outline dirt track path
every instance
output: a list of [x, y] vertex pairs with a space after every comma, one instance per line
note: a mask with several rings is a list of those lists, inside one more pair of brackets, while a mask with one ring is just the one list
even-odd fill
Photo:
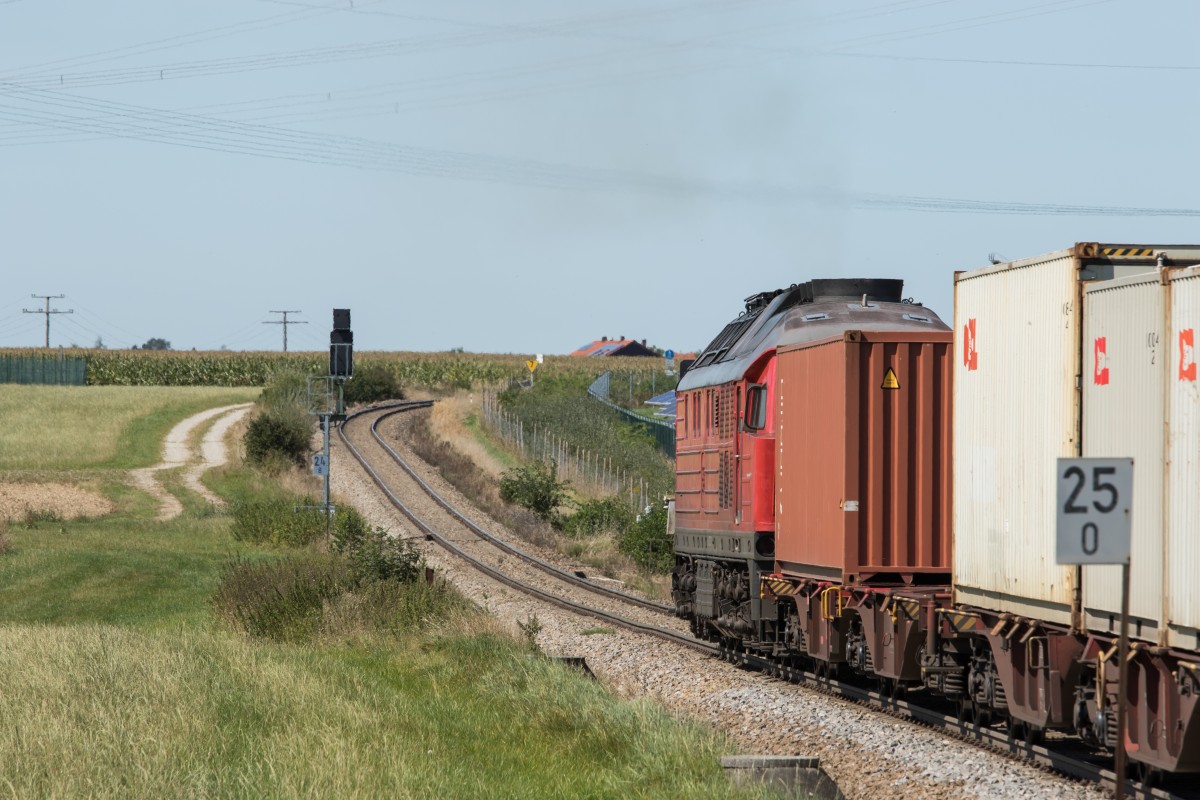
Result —
[[[182, 503], [165, 489], [157, 479], [156, 472], [190, 466], [184, 476], [184, 484], [215, 505], [220, 506], [223, 502], [200, 483], [200, 477], [205, 470], [226, 463], [228, 457], [224, 439], [230, 428], [251, 410], [252, 402], [208, 409], [183, 420], [171, 429], [164, 441], [161, 462], [155, 466], [131, 470], [130, 475], [136, 487], [154, 496], [160, 505], [156, 519], [162, 521], [171, 519], [182, 513]], [[204, 435], [198, 456], [188, 443], [193, 430], [215, 418], [219, 418]]]

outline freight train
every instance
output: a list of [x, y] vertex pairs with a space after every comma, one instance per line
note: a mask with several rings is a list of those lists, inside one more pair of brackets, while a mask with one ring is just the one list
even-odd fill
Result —
[[1048, 730], [1066, 731], [1099, 748], [1115, 749], [1120, 567], [1059, 567], [1055, 557], [1055, 469], [1057, 457], [1131, 456], [1135, 458], [1127, 751], [1141, 779], [1200, 770], [1200, 411], [1194, 334], [1200, 319], [1200, 247], [1082, 244], [1046, 255], [955, 274], [954, 329], [930, 310], [903, 297], [901, 280], [819, 279], [754, 295], [681, 376], [677, 389], [673, 599], [697, 636], [717, 642], [729, 659], [767, 661], [778, 675], [855, 673], [894, 695], [916, 689], [948, 698], [975, 724], [1007, 723], [1014, 737], [1036, 744]]

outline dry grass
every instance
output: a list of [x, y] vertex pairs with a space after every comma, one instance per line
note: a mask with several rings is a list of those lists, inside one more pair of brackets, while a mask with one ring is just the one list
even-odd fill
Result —
[[9, 482], [0, 484], [0, 520], [18, 520], [31, 513], [53, 513], [63, 519], [73, 519], [81, 517], [96, 517], [111, 513], [114, 509], [113, 503], [96, 490], [57, 482]]
[[627, 556], [618, 551], [614, 532], [603, 533], [581, 538], [567, 538], [526, 509], [507, 504], [500, 500], [497, 485], [498, 474], [510, 466], [497, 455], [502, 445], [485, 442], [481, 431], [469, 428], [465, 421], [478, 411], [478, 401], [467, 394], [460, 394], [436, 403], [424, 424], [413, 424], [411, 444], [418, 455], [438, 468], [442, 475], [469, 499], [492, 517], [525, 539], [579, 561], [596, 574], [625, 583], [654, 598], [669, 599], [671, 591], [669, 576], [652, 574], [641, 569]]
[[477, 467], [474, 462], [432, 431], [425, 418], [412, 424], [410, 444], [419, 457], [435, 467], [444, 478], [488, 515], [525, 540], [540, 546], [554, 548], [560, 538], [550, 524], [528, 509], [506, 503], [500, 498], [496, 479]]
[[513, 466], [516, 458], [504, 459], [496, 447], [487, 447], [480, 439], [477, 428], [467, 428], [466, 419], [479, 414], [479, 397], [473, 393], [459, 394], [440, 401], [430, 410], [429, 425], [436, 436], [449, 443], [453, 448], [466, 457], [482, 472], [497, 479], [505, 469]]

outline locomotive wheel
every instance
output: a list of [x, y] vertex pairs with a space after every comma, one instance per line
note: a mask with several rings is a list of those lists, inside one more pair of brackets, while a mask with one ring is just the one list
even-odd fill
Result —
[[975, 726], [981, 729], [988, 726], [991, 721], [991, 709], [984, 705], [977, 702], [972, 701], [972, 720]]

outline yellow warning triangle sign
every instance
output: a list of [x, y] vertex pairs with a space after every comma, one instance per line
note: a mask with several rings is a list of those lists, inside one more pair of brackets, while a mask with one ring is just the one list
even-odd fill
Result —
[[887, 390], [896, 390], [900, 389], [900, 384], [893, 369], [889, 367], [885, 374], [881, 388]]

